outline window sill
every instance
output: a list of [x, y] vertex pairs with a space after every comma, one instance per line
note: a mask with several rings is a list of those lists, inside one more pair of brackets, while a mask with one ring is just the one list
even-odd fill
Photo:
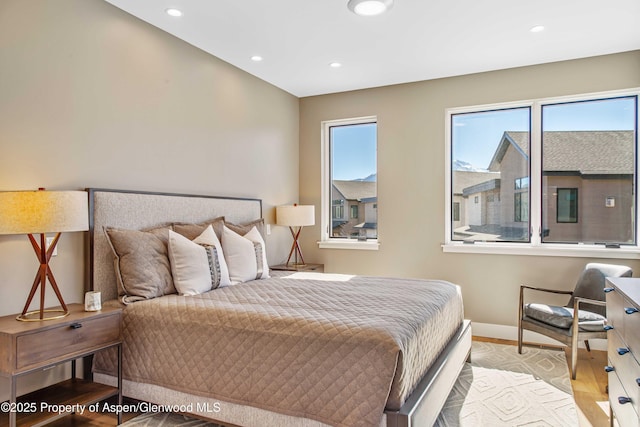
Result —
[[321, 241], [317, 242], [320, 249], [339, 249], [362, 250], [379, 250], [379, 244], [378, 240], [372, 239], [365, 241], [359, 241], [355, 239], [345, 239], [343, 240], [334, 239], [327, 241]]
[[633, 247], [607, 248], [599, 245], [567, 244], [547, 244], [543, 246], [533, 246], [525, 244], [493, 243], [477, 242], [473, 244], [451, 243], [441, 245], [444, 253], [462, 253], [485, 254], [508, 255], [547, 256], [572, 257], [605, 258], [618, 259], [640, 259], [640, 248]]

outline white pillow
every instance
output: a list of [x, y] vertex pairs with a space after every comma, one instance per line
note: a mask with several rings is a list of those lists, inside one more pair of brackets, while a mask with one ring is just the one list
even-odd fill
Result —
[[268, 267], [264, 241], [256, 227], [254, 227], [245, 235], [241, 236], [225, 226], [223, 226], [222, 239], [222, 244], [225, 257], [227, 263], [232, 284], [236, 284], [253, 280], [269, 278], [269, 267]]
[[[231, 284], [228, 267], [223, 252], [223, 248], [211, 224], [199, 235], [192, 241], [200, 245], [212, 246], [216, 248], [217, 256], [217, 260], [209, 260], [214, 262], [214, 267], [216, 262], [219, 266], [220, 273], [219, 276], [219, 284], [213, 283], [213, 288], [230, 286]], [[213, 252], [209, 251], [210, 255]]]
[[169, 230], [168, 253], [175, 287], [180, 295], [196, 295], [212, 289], [212, 277], [207, 251], [204, 247], [191, 241], [178, 233]]

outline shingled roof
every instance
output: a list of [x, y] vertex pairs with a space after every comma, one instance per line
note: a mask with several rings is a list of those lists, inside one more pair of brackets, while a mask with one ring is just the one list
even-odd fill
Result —
[[340, 193], [348, 200], [355, 200], [360, 201], [365, 198], [372, 198], [376, 197], [376, 182], [364, 181], [357, 181], [335, 180], [334, 179], [333, 184]]
[[[545, 172], [578, 172], [582, 174], [634, 174], [634, 131], [551, 131], [543, 133], [543, 167]], [[522, 132], [506, 131], [491, 161], [489, 170], [499, 170], [499, 164], [510, 145], [527, 158], [529, 149], [528, 144], [529, 132]]]

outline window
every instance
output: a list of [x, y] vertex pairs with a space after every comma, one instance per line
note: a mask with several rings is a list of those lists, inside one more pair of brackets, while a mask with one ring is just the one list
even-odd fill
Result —
[[332, 213], [333, 218], [337, 220], [340, 220], [344, 218], [344, 200], [333, 200]]
[[515, 222], [521, 222], [528, 223], [528, 193], [524, 192], [516, 193], [514, 195], [515, 206], [514, 207], [514, 218]]
[[529, 177], [523, 177], [515, 180], [515, 190], [529, 188]]
[[378, 236], [377, 193], [377, 121], [375, 117], [328, 121], [322, 123], [322, 204], [321, 227], [322, 233], [320, 247], [329, 248], [337, 248], [376, 249]]
[[[602, 251], [598, 255], [619, 257], [624, 251], [618, 251], [613, 255], [604, 249], [613, 247], [627, 249], [629, 254], [640, 252], [637, 236], [637, 196], [634, 192], [637, 164], [638, 89], [600, 94], [528, 101], [497, 105], [451, 109], [447, 111], [447, 216], [445, 250], [465, 252], [547, 254], [543, 251], [563, 249], [570, 256], [594, 256], [585, 251]], [[480, 245], [459, 245], [459, 243], [476, 243]]]
[[[498, 109], [478, 112], [464, 112], [451, 115], [451, 203], [460, 203], [460, 210], [464, 212], [465, 219], [462, 223], [452, 224], [449, 238], [453, 241], [529, 241], [528, 209], [529, 205], [528, 194], [529, 178], [530, 108], [526, 107]], [[495, 202], [487, 203], [491, 196]], [[512, 184], [500, 185], [504, 181]]]
[[[637, 96], [622, 96], [564, 102], [550, 102], [541, 106], [542, 124], [542, 225], [546, 232], [542, 242], [597, 243], [628, 245], [636, 245], [636, 203], [634, 189], [636, 162]], [[606, 197], [613, 197], [619, 201], [613, 208], [606, 207]]]
[[564, 188], [557, 189], [556, 205], [557, 207], [556, 222], [561, 223], [578, 223], [578, 189], [574, 188], [568, 189]]

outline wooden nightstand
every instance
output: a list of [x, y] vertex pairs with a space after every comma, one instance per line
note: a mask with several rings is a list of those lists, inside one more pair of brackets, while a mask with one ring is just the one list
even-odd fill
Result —
[[289, 271], [308, 272], [324, 272], [324, 264], [312, 264], [298, 265], [290, 264], [288, 265], [282, 264], [269, 267], [273, 270]]
[[[70, 314], [64, 318], [46, 321], [26, 322], [16, 321], [15, 315], [0, 317], [0, 375], [9, 379], [10, 389], [10, 401], [2, 403], [2, 416], [0, 426], [8, 425], [12, 427], [17, 425], [26, 426], [42, 425], [68, 415], [68, 412], [54, 413], [47, 411], [47, 405], [91, 405], [113, 396], [117, 396], [118, 404], [122, 404], [121, 343], [121, 326], [122, 310], [118, 308], [105, 308], [96, 312], [85, 312], [82, 304], [68, 304]], [[92, 355], [97, 352], [111, 347], [118, 347], [118, 387], [112, 387], [76, 378], [76, 359]], [[57, 365], [71, 361], [71, 378], [38, 391], [16, 398], [16, 385], [19, 377]], [[118, 413], [118, 425], [121, 421], [121, 413]]]

